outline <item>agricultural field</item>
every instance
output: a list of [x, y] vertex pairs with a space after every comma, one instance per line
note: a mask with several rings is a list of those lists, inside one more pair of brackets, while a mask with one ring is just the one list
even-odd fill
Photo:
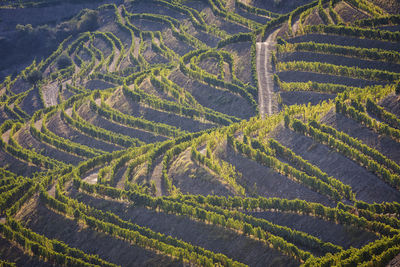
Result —
[[0, 266], [348, 266], [400, 266], [400, 2], [394, 0], [92, 0], [0, 0]]

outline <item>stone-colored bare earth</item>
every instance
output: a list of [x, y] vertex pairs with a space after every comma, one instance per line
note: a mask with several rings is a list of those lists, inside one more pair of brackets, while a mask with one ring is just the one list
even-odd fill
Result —
[[102, 90], [110, 88], [115, 87], [115, 85], [99, 80], [89, 80], [84, 86], [85, 89], [94, 90]]
[[396, 64], [382, 61], [364, 60], [357, 58], [346, 57], [333, 55], [323, 54], [311, 52], [295, 52], [293, 53], [288, 53], [281, 56], [279, 60], [284, 62], [291, 61], [298, 61], [317, 62], [326, 63], [344, 66], [350, 67], [354, 67], [374, 69], [383, 70], [391, 72], [400, 72], [400, 64]]
[[171, 29], [167, 29], [166, 31], [162, 32], [163, 41], [165, 45], [176, 53], [180, 56], [182, 56], [191, 51], [195, 49], [194, 48], [186, 43], [180, 40], [173, 36], [172, 31]]
[[396, 267], [400, 266], [400, 254], [399, 254], [389, 262], [386, 266], [389, 267]]
[[308, 105], [308, 103], [311, 103], [311, 105], [316, 105], [324, 101], [331, 100], [335, 99], [336, 95], [332, 94], [320, 93], [304, 91], [296, 91], [292, 92], [281, 92], [279, 93], [282, 100], [282, 104], [285, 105], [294, 105], [296, 104], [301, 105], [303, 104]]
[[138, 129], [127, 127], [123, 125], [110, 121], [98, 115], [91, 111], [88, 105], [83, 105], [78, 111], [80, 116], [85, 119], [90, 123], [98, 127], [104, 128], [109, 131], [112, 131], [138, 139], [147, 143], [149, 143], [166, 140], [166, 137], [155, 135], [153, 133]]
[[392, 201], [400, 201], [400, 192], [384, 182], [378, 177], [368, 171], [357, 163], [332, 150], [328, 147], [315, 142], [310, 138], [296, 133], [282, 126], [280, 126], [271, 133], [271, 137], [275, 139], [283, 145], [289, 148], [298, 155], [318, 167], [329, 175], [334, 177], [346, 184], [350, 185], [356, 194], [357, 199], [365, 201], [369, 203], [375, 202]]
[[172, 214], [166, 214], [162, 212], [157, 212], [138, 207], [136, 208], [128, 208], [126, 204], [117, 202], [104, 200], [81, 194], [77, 195], [73, 192], [73, 196], [78, 198], [85, 203], [104, 210], [111, 210], [125, 220], [128, 220], [141, 226], [148, 227], [155, 231], [171, 236], [212, 251], [216, 253], [222, 253], [233, 259], [252, 266], [298, 266], [299, 263], [275, 250], [271, 249], [261, 242], [254, 240], [230, 230], [208, 224], [190, 220], [182, 216], [176, 216]]
[[334, 222], [326, 221], [316, 217], [292, 213], [288, 213], [267, 211], [268, 212], [248, 212], [253, 216], [265, 219], [273, 223], [291, 228], [297, 230], [305, 232], [313, 236], [317, 237], [326, 242], [330, 242], [334, 244], [339, 245], [347, 249], [351, 246], [354, 247], [359, 248], [377, 239], [379, 237], [373, 233], [354, 227], [345, 225], [337, 224]]
[[[68, 182], [65, 188], [69, 196], [101, 210], [114, 212], [123, 219], [218, 253], [252, 266], [299, 266], [299, 262], [264, 243], [240, 233], [185, 217], [147, 209], [131, 203], [98, 198], [76, 191]], [[92, 229], [78, 221], [66, 217], [50, 209], [35, 195], [19, 211], [16, 218], [34, 231], [80, 249], [89, 254], [98, 254], [103, 259], [122, 266], [186, 266], [190, 265]], [[358, 199], [370, 202], [395, 201], [400, 202], [400, 193], [354, 162], [309, 138], [280, 126], [270, 135], [329, 174], [352, 186]], [[216, 157], [226, 161], [235, 167], [238, 174], [238, 183], [246, 188], [247, 197], [256, 194], [266, 197], [297, 198], [334, 207], [336, 203], [308, 188], [235, 152], [224, 143], [218, 147]], [[251, 212], [253, 216], [263, 218], [274, 223], [302, 231], [347, 248], [351, 246], [360, 247], [378, 238], [373, 233], [350, 227], [324, 221], [318, 218], [304, 215], [268, 211], [264, 212]], [[91, 90], [103, 90], [116, 87], [115, 91], [105, 97], [106, 104], [122, 113], [152, 121], [168, 124], [189, 132], [201, 131], [216, 126], [200, 119], [192, 119], [153, 109], [142, 104], [135, 103], [124, 96], [120, 85], [86, 78], [76, 80], [81, 87]], [[227, 182], [206, 167], [192, 160], [190, 147], [175, 158], [167, 171], [173, 185], [183, 193], [209, 195], [234, 196], [235, 192]], [[176, 68], [169, 78], [190, 92], [201, 105], [245, 120], [257, 115], [245, 98], [227, 90], [207, 85], [186, 76]], [[72, 5], [63, 3], [41, 9], [28, 8], [5, 11], [0, 8], [0, 34], [8, 27], [7, 38], [15, 33], [15, 24], [52, 25], [74, 14], [84, 6], [95, 7], [101, 3], [96, 2], [85, 5]], [[359, 139], [400, 164], [400, 146], [386, 137], [380, 136], [347, 118], [341, 117], [331, 112], [322, 121]], [[273, 49], [274, 35], [270, 34], [266, 42], [258, 46], [258, 69], [261, 85], [252, 85], [260, 89], [260, 114], [272, 114], [279, 109], [274, 93], [275, 89], [271, 77], [273, 69], [269, 62], [269, 54]], [[194, 27], [188, 16], [170, 8], [147, 1], [125, 1], [128, 11], [135, 13], [151, 13], [171, 16], [179, 21], [187, 32], [214, 48], [220, 39]], [[86, 100], [77, 111], [88, 123], [150, 143], [170, 139], [151, 132], [120, 124], [91, 111]], [[157, 196], [169, 195], [162, 180], [162, 155], [155, 159], [148, 174], [146, 162], [135, 168], [131, 177], [125, 177], [126, 165], [116, 170], [114, 187], [123, 188], [125, 179], [132, 179], [133, 183], [149, 185], [154, 182]], [[57, 113], [47, 120], [48, 129], [59, 136], [77, 143], [111, 152], [122, 148], [90, 137], [69, 125]], [[31, 149], [50, 158], [77, 165], [83, 158], [60, 150], [37, 139], [30, 134], [28, 122], [13, 136], [23, 148]], [[359, 66], [400, 72], [400, 65], [308, 53], [294, 53], [286, 56], [285, 61], [300, 60], [317, 61], [348, 66]], [[59, 93], [66, 99], [77, 93], [66, 89], [59, 92], [57, 83], [50, 83], [43, 87], [43, 104], [36, 88], [19, 104], [22, 109], [31, 115], [40, 108], [57, 105]], [[315, 34], [293, 38], [290, 42], [309, 41], [343, 44], [370, 48], [374, 47], [399, 51], [398, 44], [371, 40]], [[251, 31], [246, 27], [231, 22], [214, 13], [206, 1], [188, 0], [181, 2], [199, 11], [206, 23], [232, 34]], [[132, 23], [144, 30], [161, 31], [165, 45], [181, 56], [196, 48], [174, 37], [167, 23], [159, 23], [144, 19], [131, 19]], [[283, 72], [278, 74], [283, 81], [313, 81], [362, 86], [382, 83], [322, 74], [301, 72]], [[250, 50], [250, 42], [240, 42], [223, 47], [234, 55], [237, 77], [245, 83], [252, 84]], [[21, 249], [0, 237], [0, 258], [16, 262], [18, 266], [50, 266], [45, 261], [23, 254]], [[122, 30], [116, 23], [113, 9], [102, 8], [98, 31], [114, 33], [125, 44], [125, 53], [131, 44], [130, 35]], [[281, 92], [282, 104], [316, 104], [325, 100], [333, 99], [335, 95], [310, 92]], [[281, 4], [274, 0], [238, 0], [269, 10], [285, 13], [313, 0], [280, 0]], [[0, 166], [19, 174], [30, 176], [39, 169], [0, 150]], [[102, 73], [118, 71], [128, 67], [132, 67], [122, 75], [127, 76], [141, 67], [127, 56], [117, 64], [121, 50], [117, 50], [111, 63], [98, 71]], [[143, 55], [150, 65], [171, 62], [152, 47], [150, 38], [146, 35]], [[265, 24], [269, 19], [235, 8], [235, 0], [221, 0], [228, 10]], [[368, 17], [343, 2], [336, 7], [346, 21]], [[147, 77], [138, 87], [147, 93], [171, 101], [178, 101], [155, 87]], [[396, 115], [400, 114], [399, 96], [391, 95], [382, 101], [382, 106]], [[112, 47], [99, 37], [94, 37], [94, 46], [103, 51], [105, 59], [111, 55]], [[82, 180], [92, 185], [97, 183], [99, 170], [104, 164], [82, 175]], [[200, 67], [211, 73], [218, 74], [218, 64], [211, 59], [200, 63]], [[20, 79], [10, 90], [19, 94], [29, 89], [32, 85]], [[0, 62], [0, 82], [5, 73], [11, 73], [25, 64], [27, 57], [5, 71], [1, 67], [7, 63]], [[323, 23], [316, 8], [306, 22], [310, 24]], [[396, 9], [395, 0], [371, 0], [389, 9], [391, 4]], [[228, 66], [224, 63], [225, 81], [232, 82], [232, 77]], [[133, 56], [138, 57], [139, 38], [135, 35]], [[0, 113], [0, 122], [13, 116], [2, 109]], [[80, 57], [88, 63], [91, 59], [89, 53], [79, 51]], [[44, 78], [55, 71], [55, 63], [45, 70]], [[278, 36], [283, 36], [289, 27], [285, 25], [276, 31]], [[46, 53], [42, 51], [28, 57], [37, 56], [38, 63]], [[3, 52], [2, 47], [3, 36], [0, 36], [0, 59]], [[48, 192], [52, 196], [56, 193], [54, 184]], [[2, 135], [6, 142], [10, 139], [9, 132]], [[400, 259], [391, 261], [392, 266], [399, 265]], [[54, 12], [44, 17], [39, 11]], [[41, 120], [35, 123], [35, 127], [40, 130]], [[205, 155], [205, 144], [198, 151]], [[298, 24], [294, 18], [294, 31]], [[161, 41], [155, 38], [154, 42], [158, 45]], [[121, 6], [116, 10], [123, 14]], [[74, 32], [73, 40], [80, 32]], [[0, 224], [6, 220], [0, 216]], [[121, 4], [121, 0], [111, 2]], [[101, 105], [98, 97], [96, 104]], [[62, 14], [64, 8], [70, 8]], [[73, 52], [73, 61], [77, 62]], [[47, 49], [50, 54], [54, 49]]]
[[0, 251], [1, 259], [6, 259], [10, 262], [14, 262], [17, 266], [22, 267], [33, 267], [31, 266], [40, 267], [48, 267], [53, 266], [53, 265], [47, 262], [42, 261], [34, 257], [28, 255], [24, 253], [24, 252], [20, 247], [13, 243], [1, 237], [0, 238]]
[[336, 113], [332, 109], [321, 121], [335, 128], [339, 131], [342, 131], [351, 136], [358, 139], [368, 146], [376, 149], [382, 153], [382, 154], [400, 164], [400, 144], [392, 139], [386, 136], [377, 134], [372, 130], [358, 123], [352, 119]]
[[150, 38], [146, 39], [145, 40], [146, 45], [142, 54], [145, 60], [150, 64], [168, 64], [169, 62], [169, 60], [160, 54], [153, 50], [152, 45], [151, 47], [151, 42]]
[[382, 8], [387, 12], [391, 14], [399, 14], [400, 12], [400, 2], [396, 0], [373, 0], [371, 1], [375, 3], [374, 4]]
[[103, 233], [92, 230], [83, 226], [72, 219], [68, 219], [61, 215], [52, 211], [45, 207], [43, 203], [38, 202], [32, 211], [19, 219], [25, 223], [27, 227], [40, 234], [42, 234], [49, 238], [56, 239], [64, 242], [70, 246], [75, 247], [89, 254], [97, 254], [106, 260], [124, 266], [150, 266], [154, 264], [169, 266], [181, 266], [181, 264], [173, 261], [169, 258], [130, 244], [122, 240], [113, 238]]
[[181, 192], [185, 194], [217, 195], [222, 196], [230, 196], [234, 195], [231, 191], [228, 186], [220, 181], [221, 179], [210, 172], [196, 162], [192, 161], [190, 157], [190, 149], [189, 149], [179, 155], [175, 161], [172, 164], [169, 170], [169, 176], [172, 181], [173, 185], [180, 189]]
[[121, 148], [110, 143], [104, 142], [100, 140], [95, 139], [80, 132], [72, 128], [61, 119], [60, 112], [58, 112], [48, 120], [47, 125], [48, 129], [57, 135], [66, 139], [68, 139], [73, 142], [109, 152], [122, 149]]
[[111, 185], [119, 189], [124, 189], [125, 182], [125, 178], [124, 173], [126, 172], [127, 166], [120, 168], [115, 175], [114, 181], [115, 182]]
[[93, 170], [88, 172], [83, 178], [82, 176], [82, 180], [88, 183], [89, 184], [96, 184], [98, 180], [98, 174], [100, 167], [94, 169]]
[[160, 22], [156, 22], [151, 20], [145, 19], [141, 19], [133, 17], [134, 18], [130, 18], [130, 22], [135, 26], [139, 28], [140, 30], [145, 31], [158, 31], [162, 32], [166, 30], [168, 27], [168, 25]]
[[26, 91], [31, 88], [31, 84], [30, 84], [22, 78], [19, 78], [10, 88], [10, 89], [13, 93], [18, 94]]
[[[176, 102], [176, 99], [169, 95], [165, 92], [164, 91], [157, 88], [151, 83], [150, 78], [146, 78], [139, 84], [139, 88], [148, 94], [152, 95], [153, 96], [173, 102]], [[120, 90], [113, 94], [118, 96], [122, 94]], [[134, 90], [134, 87], [130, 87], [131, 90]]]
[[58, 82], [54, 82], [50, 84], [48, 84], [42, 87], [42, 91], [44, 103], [45, 107], [48, 107], [57, 105], [58, 94], [59, 92], [59, 87], [57, 83]]
[[318, 10], [317, 8], [314, 8], [310, 15], [308, 15], [304, 22], [304, 25], [312, 25], [325, 24], [319, 15]]
[[32, 115], [38, 110], [44, 107], [41, 101], [39, 93], [38, 88], [33, 89], [35, 90], [30, 91], [27, 95], [22, 101], [19, 106], [20, 106], [21, 109], [27, 113], [27, 114]]
[[164, 5], [160, 5], [155, 2], [154, 2], [138, 1], [140, 2], [125, 3], [125, 6], [127, 10], [131, 13], [148, 13], [164, 15], [172, 17], [178, 20], [188, 19], [190, 18], [186, 15], [181, 13], [173, 9], [169, 8]]
[[186, 24], [184, 25], [188, 27], [187, 32], [207, 45], [211, 47], [216, 47], [221, 38], [210, 34], [208, 34], [202, 31], [197, 30], [192, 24]]
[[94, 36], [93, 41], [93, 46], [98, 49], [102, 52], [105, 60], [111, 55], [112, 51], [112, 46], [107, 42], [102, 39], [98, 36]]
[[237, 78], [245, 83], [250, 83], [254, 85], [254, 83], [252, 80], [251, 71], [249, 71], [251, 68], [251, 61], [249, 60], [250, 56], [250, 51], [251, 43], [249, 42], [238, 42], [240, 43], [230, 44], [224, 47], [223, 49], [228, 51], [228, 52], [232, 53], [238, 56], [234, 56], [235, 64], [235, 71]]
[[250, 19], [262, 24], [266, 24], [270, 19], [271, 18], [261, 15], [256, 15], [248, 12], [243, 9], [236, 7], [234, 7], [232, 11], [238, 14], [243, 17]]
[[214, 57], [209, 57], [198, 62], [198, 65], [199, 67], [207, 72], [217, 76], [220, 74], [219, 61], [220, 60]]
[[388, 111], [394, 114], [398, 117], [400, 117], [400, 98], [399, 96], [392, 93], [392, 94], [389, 95], [384, 99], [380, 102], [381, 107], [382, 106]]
[[234, 23], [215, 15], [209, 6], [206, 2], [196, 1], [189, 1], [191, 2], [187, 2], [184, 4], [195, 9], [204, 14], [203, 17], [205, 21], [208, 25], [214, 25], [220, 29], [225, 31], [229, 34], [236, 34], [242, 32], [247, 32], [251, 31], [247, 28], [241, 25]]
[[21, 146], [27, 149], [34, 149], [38, 153], [48, 157], [70, 164], [77, 164], [83, 159], [79, 157], [60, 150], [56, 148], [44, 143], [39, 141], [32, 136], [30, 132], [28, 127], [24, 127], [16, 134], [15, 139]]
[[291, 199], [295, 199], [297, 198], [312, 202], [318, 202], [328, 206], [335, 206], [335, 204], [326, 197], [311, 190], [301, 184], [297, 183], [267, 167], [262, 166], [256, 162], [249, 159], [227, 147], [225, 151], [220, 154], [221, 158], [234, 166], [243, 176], [242, 180], [239, 180], [238, 183], [246, 184], [248, 188], [256, 188], [256, 194], [266, 197], [277, 197]]
[[351, 23], [357, 20], [370, 18], [369, 17], [369, 16], [363, 12], [355, 8], [347, 3], [343, 1], [342, 1], [335, 5], [334, 11], [335, 10], [337, 12], [344, 22], [348, 22]]
[[312, 41], [318, 43], [326, 43], [338, 45], [349, 46], [354, 46], [362, 48], [376, 48], [388, 50], [400, 51], [400, 46], [396, 43], [367, 39], [362, 39], [351, 37], [342, 36], [336, 35], [312, 34], [305, 35], [299, 36], [289, 39], [288, 42], [293, 43], [304, 42], [308, 42]]
[[[248, 101], [238, 95], [234, 94], [227, 90], [221, 90], [207, 85], [199, 82], [188, 77], [184, 75], [179, 71], [175, 71], [171, 73], [170, 78], [175, 83], [189, 91], [201, 105], [229, 115], [234, 116], [241, 118], [249, 118], [255, 115], [255, 111], [251, 107]], [[236, 107], [242, 107], [239, 109]]]
[[324, 74], [308, 72], [294, 71], [286, 71], [277, 73], [281, 81], [288, 82], [305, 82], [312, 81], [320, 83], [328, 83], [341, 84], [349, 86], [358, 87], [363, 87], [373, 85], [381, 85], [385, 84], [384, 82], [372, 81], [352, 78], [340, 76]]
[[381, 30], [389, 31], [393, 32], [400, 31], [400, 25], [388, 25], [390, 26], [386, 26], [376, 27]]
[[3, 106], [4, 107], [0, 107], [0, 124], [1, 124], [5, 121], [9, 119], [13, 119], [14, 115], [5, 110], [5, 107]]
[[168, 193], [164, 183], [163, 184], [162, 175], [163, 165], [162, 161], [163, 157], [158, 157], [153, 163], [152, 169], [150, 174], [148, 176], [147, 182], [156, 184], [155, 185], [156, 189], [155, 195], [158, 196], [167, 195]]
[[295, 1], [287, 0], [278, 1], [272, 0], [239, 0], [247, 4], [274, 12], [281, 13], [283, 14], [291, 11], [298, 7], [306, 4], [312, 2], [312, 0], [299, 0]]
[[171, 125], [186, 131], [193, 132], [207, 129], [217, 126], [211, 123], [204, 123], [196, 120], [181, 116], [166, 112], [155, 110], [135, 102], [130, 101], [124, 96], [122, 92], [116, 93], [118, 94], [113, 94], [107, 102], [111, 105], [110, 106], [122, 112], [136, 117], [142, 117], [147, 120], [166, 124]]
[[22, 161], [21, 161], [8, 153], [2, 150], [0, 150], [0, 167], [13, 172], [19, 175], [30, 177], [32, 176], [32, 174], [38, 171], [41, 171], [41, 169], [35, 166]]

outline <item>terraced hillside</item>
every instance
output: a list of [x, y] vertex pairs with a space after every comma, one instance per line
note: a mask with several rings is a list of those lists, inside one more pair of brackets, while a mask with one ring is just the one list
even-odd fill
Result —
[[365, 0], [273, 0], [210, 0], [54, 1], [5, 1], [0, 1], [0, 52], [4, 59], [0, 64], [0, 222], [0, 266], [387, 266], [397, 266], [400, 255], [400, 4], [395, 1]]

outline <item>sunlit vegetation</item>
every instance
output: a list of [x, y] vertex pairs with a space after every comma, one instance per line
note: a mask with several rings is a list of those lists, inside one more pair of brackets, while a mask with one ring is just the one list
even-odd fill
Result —
[[[1, 11], [15, 12], [57, 8], [62, 5], [82, 8], [78, 14], [50, 22], [50, 26], [14, 25], [23, 42], [35, 41], [44, 32], [53, 34], [51, 49], [46, 55], [32, 52], [36, 59], [20, 63], [19, 71], [7, 70], [0, 86], [0, 242], [0, 266], [38, 265], [73, 266], [140, 266], [144, 265], [227, 266], [384, 266], [400, 254], [400, 133], [399, 100], [400, 89], [399, 16], [378, 1], [362, 0], [271, 1], [217, 0], [188, 1], [136, 0], [101, 5], [90, 1], [0, 1]], [[260, 80], [270, 74], [271, 92], [265, 92]], [[264, 45], [265, 59], [259, 48], [271, 35], [273, 40]], [[272, 113], [264, 112], [265, 105], [272, 105]]]

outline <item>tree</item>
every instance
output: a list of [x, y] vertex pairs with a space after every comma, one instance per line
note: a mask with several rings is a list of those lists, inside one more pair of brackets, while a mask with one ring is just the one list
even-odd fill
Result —
[[36, 69], [29, 73], [29, 75], [27, 77], [27, 81], [30, 83], [35, 85], [38, 82], [42, 79], [42, 72]]
[[18, 24], [16, 26], [16, 30], [21, 33], [26, 34], [31, 34], [34, 30], [31, 24], [24, 25]]
[[75, 209], [74, 212], [74, 217], [77, 221], [81, 216], [81, 214], [79, 210], [77, 209]]
[[284, 121], [285, 127], [289, 127], [290, 125], [290, 118], [288, 114], [285, 114], [284, 119]]
[[157, 189], [154, 181], [151, 181], [151, 192], [153, 196], [155, 196], [157, 192]]
[[90, 10], [88, 10], [81, 18], [77, 25], [80, 32], [87, 31], [91, 31], [95, 30], [98, 26], [98, 11]]
[[64, 54], [62, 54], [59, 58], [57, 62], [58, 68], [59, 69], [64, 69], [70, 66], [72, 63], [71, 58]]
[[247, 223], [244, 223], [243, 226], [243, 233], [246, 235], [251, 235], [253, 234], [253, 230], [251, 225]]
[[280, 7], [282, 3], [282, 0], [276, 0], [272, 1], [274, 2], [274, 7]]
[[400, 95], [400, 82], [397, 82], [395, 92], [397, 95]]

